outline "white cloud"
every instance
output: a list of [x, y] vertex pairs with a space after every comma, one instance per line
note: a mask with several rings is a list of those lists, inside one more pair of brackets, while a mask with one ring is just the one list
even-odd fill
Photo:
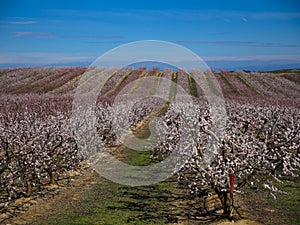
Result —
[[281, 47], [279, 48], [285, 47], [289, 47], [293, 48], [300, 47], [300, 45], [292, 44], [287, 44], [268, 42], [262, 42], [244, 41], [200, 41], [191, 41], [177, 40], [179, 41], [174, 41], [175, 43], [182, 44], [204, 45], [217, 46], [237, 46], [256, 47]]
[[12, 34], [15, 38], [16, 37], [31, 36], [35, 34], [35, 32], [12, 32]]
[[300, 62], [300, 55], [259, 55], [257, 56], [205, 56], [202, 58], [206, 61], [283, 61]]
[[37, 21], [11, 21], [7, 23], [9, 24], [18, 25], [22, 25], [33, 24], [37, 23]]
[[54, 33], [50, 32], [13, 32], [11, 33], [13, 37], [25, 37], [35, 39], [61, 39], [65, 38], [70, 39], [97, 39], [108, 40], [113, 39], [111, 40], [117, 39], [121, 39], [125, 37], [118, 35], [120, 36], [114, 35], [116, 36], [108, 35], [76, 35], [70, 36], [67, 35], [63, 36], [55, 35]]
[[245, 22], [248, 22], [247, 18], [243, 17], [242, 16], [242, 20]]
[[137, 18], [142, 18], [144, 19], [148, 17], [152, 18], [159, 18], [161, 15], [165, 18], [171, 18], [196, 19], [194, 18], [209, 19], [215, 18], [229, 21], [229, 18], [237, 18], [248, 21], [249, 18], [260, 19], [283, 19], [300, 18], [300, 13], [296, 11], [294, 12], [254, 12], [232, 11], [206, 10], [160, 10], [138, 9], [121, 9], [110, 11], [111, 10], [102, 11], [100, 14], [98, 11], [88, 10], [61, 10], [46, 10], [44, 11], [60, 15], [64, 15], [81, 17], [90, 18], [106, 18], [110, 17]]
[[73, 54], [71, 55], [59, 53], [55, 53], [35, 52], [27, 52], [25, 53], [0, 53], [0, 64], [9, 64], [13, 65], [22, 64], [39, 65], [43, 66], [44, 65], [55, 64], [70, 63], [91, 62], [95, 60], [95, 56], [93, 56], [89, 54], [83, 54], [77, 55]]
[[[92, 54], [88, 53], [78, 54], [49, 53], [44, 52], [28, 52], [24, 53], [0, 53], [0, 65], [4, 66], [7, 65], [12, 66], [12, 67], [21, 65], [32, 66], [40, 66], [70, 64], [79, 64], [77, 65], [87, 64], [89, 65], [97, 59], [97, 55]], [[277, 65], [280, 67], [284, 68], [286, 65], [295, 63], [300, 65], [300, 55], [264, 55], [259, 56], [207, 56], [202, 57], [203, 61], [210, 65], [214, 65], [214, 63], [220, 64], [219, 68], [224, 68], [236, 65], [269, 65], [267, 64]], [[160, 60], [163, 62], [173, 62], [172, 65], [183, 65], [178, 67], [192, 68], [195, 62], [193, 61], [196, 59], [186, 56], [182, 56], [170, 58], [168, 61]], [[121, 57], [119, 62], [118, 59], [113, 59], [120, 63], [121, 65], [125, 59]], [[104, 65], [100, 64], [103, 66], [110, 66], [108, 65]], [[136, 60], [141, 62], [142, 60]]]

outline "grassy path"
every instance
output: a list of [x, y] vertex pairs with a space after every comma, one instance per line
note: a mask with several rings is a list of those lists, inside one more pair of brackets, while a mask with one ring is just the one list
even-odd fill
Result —
[[[171, 179], [156, 185], [136, 187], [131, 187], [114, 183], [101, 177], [100, 182], [98, 182], [89, 190], [73, 205], [39, 223], [40, 224], [116, 224], [160, 224], [177, 223], [177, 218], [175, 208], [172, 204], [176, 197], [173, 194], [173, 190], [176, 184], [176, 180]], [[142, 155], [134, 156], [135, 151], [128, 153], [128, 157], [127, 161], [134, 164], [138, 164], [144, 161]], [[143, 157], [147, 157], [145, 153]]]
[[[161, 183], [147, 186], [133, 187], [117, 184], [93, 174], [89, 175], [89, 179], [81, 178], [81, 183], [76, 187], [71, 187], [65, 191], [68, 193], [63, 195], [58, 198], [54, 198], [55, 203], [48, 209], [45, 205], [46, 211], [41, 212], [43, 215], [29, 224], [60, 224], [62, 225], [69, 224], [211, 224], [211, 219], [210, 214], [206, 217], [200, 214], [204, 212], [203, 207], [193, 200], [187, 197], [185, 190], [181, 189], [177, 186], [176, 175]], [[242, 200], [237, 199], [242, 208], [249, 211], [242, 210], [242, 214], [247, 216], [247, 218], [253, 218], [263, 222], [267, 219], [274, 218], [271, 222], [262, 224], [285, 224], [281, 222], [277, 223], [283, 214], [276, 217], [272, 208], [263, 209], [261, 199], [252, 199], [248, 197]], [[117, 158], [128, 164], [135, 165], [147, 165], [157, 162], [150, 158], [151, 152], [140, 152], [129, 149], [125, 146], [119, 146], [111, 151], [116, 151]], [[153, 117], [163, 115], [168, 109], [169, 103], [165, 103], [156, 111], [151, 114], [142, 121], [138, 123], [133, 131], [136, 137], [145, 138], [149, 136], [150, 132], [148, 126]], [[176, 85], [170, 86], [169, 100], [174, 99], [176, 94]], [[214, 88], [213, 83], [209, 77], [204, 75], [210, 88]], [[299, 208], [299, 203], [297, 208], [293, 205], [285, 206], [287, 210]], [[177, 82], [177, 73], [172, 73], [172, 81]], [[293, 200], [299, 196], [299, 190], [292, 196], [290, 196]], [[293, 220], [297, 217], [297, 212], [295, 211], [290, 219]], [[28, 224], [25, 220], [19, 219], [20, 224]], [[296, 204], [292, 200], [289, 204]], [[283, 197], [282, 202], [287, 202]], [[270, 199], [268, 204], [272, 204]], [[297, 224], [292, 222], [288, 224]]]
[[[175, 191], [177, 183], [175, 176], [161, 183], [147, 186], [133, 187], [117, 184], [103, 178], [84, 194], [81, 199], [76, 202], [76, 207], [72, 206], [55, 215], [51, 216], [38, 224], [162, 224], [177, 223], [179, 215], [177, 215], [176, 207], [173, 205], [178, 196], [176, 196], [177, 191]], [[155, 162], [150, 157], [151, 152], [141, 152], [132, 150], [122, 145], [111, 150], [114, 155], [125, 163], [132, 165], [148, 165]], [[161, 116], [167, 112], [169, 104], [168, 101], [157, 110], [153, 112], [136, 126], [133, 130], [134, 135], [139, 138], [146, 138], [150, 135], [149, 124], [152, 120], [152, 118]], [[170, 99], [175, 97], [176, 93], [175, 87], [171, 87], [169, 97]], [[175, 73], [172, 80], [176, 82], [176, 75]]]

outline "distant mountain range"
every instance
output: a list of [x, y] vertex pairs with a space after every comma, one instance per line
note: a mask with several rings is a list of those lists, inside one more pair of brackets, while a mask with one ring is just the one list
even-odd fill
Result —
[[[232, 71], [236, 70], [259, 71], [268, 71], [284, 69], [295, 69], [300, 68], [300, 62], [281, 61], [279, 60], [270, 61], [250, 60], [235, 61], [217, 60], [207, 60], [206, 62], [209, 67], [214, 70], [219, 71], [220, 69], [224, 69]], [[83, 66], [88, 67], [92, 62], [84, 62], [62, 63], [41, 65], [39, 64], [0, 64], [0, 68], [13, 68], [36, 67], [48, 67], [71, 66]], [[171, 68], [176, 71], [178, 69], [171, 65], [163, 63], [152, 61], [148, 61], [144, 62], [140, 62], [129, 65], [134, 68], [138, 68], [139, 67], [144, 66], [148, 69], [155, 67], [157, 67], [163, 70], [166, 68]]]

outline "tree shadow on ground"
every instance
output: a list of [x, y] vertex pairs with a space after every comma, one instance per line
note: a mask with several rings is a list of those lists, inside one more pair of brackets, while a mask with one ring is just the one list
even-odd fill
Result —
[[119, 210], [132, 211], [136, 212], [135, 215], [128, 217], [128, 223], [134, 223], [136, 222], [144, 224], [154, 223], [160, 220], [162, 224], [172, 223], [186, 222], [191, 224], [198, 223], [205, 224], [223, 218], [222, 214], [222, 210], [219, 206], [207, 208], [205, 196], [200, 196], [195, 199], [195, 196], [187, 195], [185, 190], [179, 189], [177, 186], [175, 193], [173, 188], [171, 191], [169, 187], [176, 184], [172, 181], [165, 181], [165, 184], [135, 187], [121, 186], [118, 190], [118, 194], [120, 197], [118, 204], [106, 207], [111, 210]]

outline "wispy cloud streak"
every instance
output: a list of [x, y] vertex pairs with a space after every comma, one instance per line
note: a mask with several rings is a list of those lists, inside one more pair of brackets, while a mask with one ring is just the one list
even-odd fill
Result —
[[273, 43], [269, 42], [270, 43], [256, 42], [238, 41], [188, 41], [180, 40], [178, 41], [174, 41], [175, 43], [182, 44], [202, 45], [219, 46], [237, 46], [256, 47], [292, 47], [292, 48], [296, 47], [300, 47], [300, 45], [288, 44], [277, 43]]
[[20, 37], [36, 39], [65, 39], [63, 38], [70, 39], [122, 39], [125, 37], [118, 35], [55, 35], [54, 33], [48, 32], [12, 32], [12, 36], [15, 37]]
[[10, 25], [26, 25], [35, 24], [39, 22], [34, 18], [24, 17], [5, 17], [1, 18], [2, 21], [0, 22], [1, 24]]
[[37, 23], [37, 21], [9, 21], [8, 24], [18, 25], [22, 25], [33, 24]]
[[58, 15], [66, 15], [79, 17], [92, 18], [105, 18], [109, 17], [118, 18], [133, 18], [142, 17], [140, 18], [155, 17], [173, 18], [190, 19], [213, 19], [211, 18], [223, 19], [238, 18], [244, 21], [244, 22], [248, 22], [248, 18], [257, 19], [285, 19], [300, 18], [300, 12], [297, 11], [293, 12], [263, 12], [265, 11], [257, 12], [231, 11], [205, 10], [160, 10], [138, 9], [124, 10], [122, 9], [109, 11], [109, 10], [101, 12], [101, 15], [99, 12], [90, 10], [88, 11], [72, 10], [64, 10], [58, 9], [56, 10], [46, 10], [46, 12], [51, 13]]
[[287, 61], [296, 62], [300, 63], [300, 55], [259, 55], [255, 56], [204, 56], [203, 59], [207, 61]]
[[42, 37], [47, 35], [51, 35], [51, 33], [49, 32], [12, 32], [12, 36], [15, 37]]
[[52, 64], [69, 63], [73, 63], [92, 62], [96, 57], [90, 54], [81, 54], [79, 55], [73, 54], [51, 53], [43, 52], [26, 52], [22, 53], [0, 53], [0, 64], [8, 64], [12, 65], [17, 64], [42, 65], [40, 66]]
[[[35, 65], [45, 65], [59, 63], [70, 63], [91, 62], [97, 58], [97, 55], [92, 54], [88, 53], [82, 54], [67, 54], [59, 53], [37, 52], [26, 52], [22, 53], [0, 53], [0, 64], [17, 64], [24, 63]], [[253, 61], [277, 61], [292, 62], [296, 62], [300, 63], [300, 55], [258, 55], [256, 56], [204, 56], [203, 59], [208, 62], [211, 61], [225, 61], [230, 62]], [[176, 61], [189, 61], [192, 59], [183, 57], [178, 57]]]

